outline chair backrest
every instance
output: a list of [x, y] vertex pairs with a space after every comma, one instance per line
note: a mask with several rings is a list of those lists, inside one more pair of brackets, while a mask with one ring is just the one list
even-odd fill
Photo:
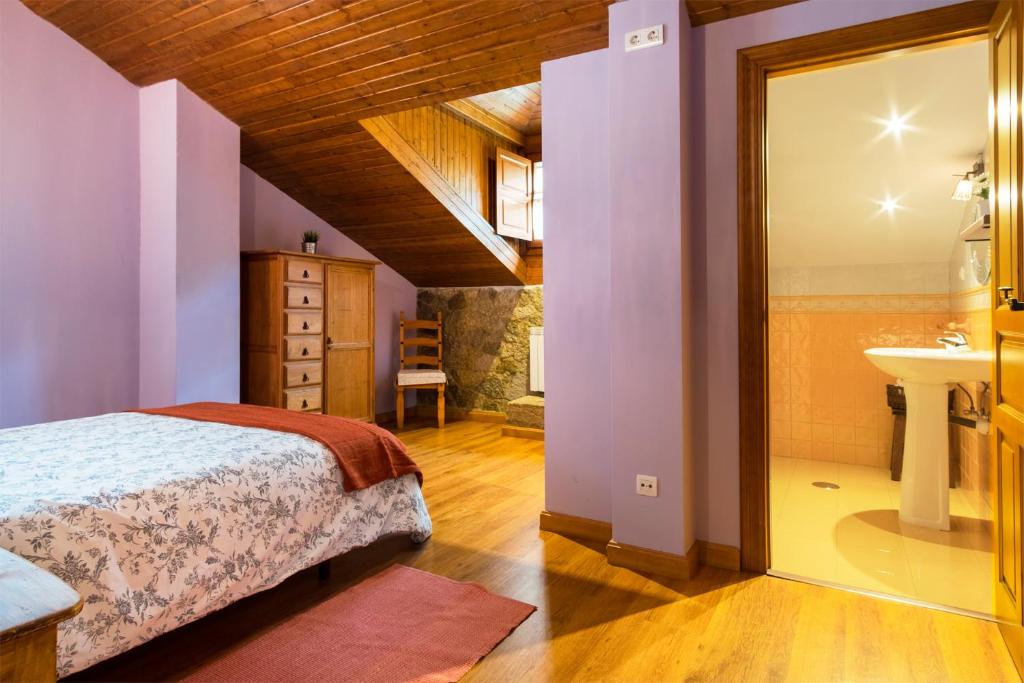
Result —
[[[399, 340], [400, 350], [400, 369], [415, 368], [422, 366], [437, 368], [442, 368], [443, 343], [442, 338], [442, 314], [438, 312], [435, 320], [405, 320], [404, 312], [400, 312]], [[436, 348], [436, 355], [423, 353], [423, 348]]]

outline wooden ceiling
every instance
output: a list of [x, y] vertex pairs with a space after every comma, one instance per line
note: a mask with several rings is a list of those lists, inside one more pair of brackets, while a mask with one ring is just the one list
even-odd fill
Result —
[[500, 120], [527, 135], [540, 131], [541, 117], [541, 83], [536, 82], [470, 97], [469, 100]]
[[[359, 242], [359, 226], [380, 222], [350, 202], [353, 195], [388, 186], [381, 178], [398, 172], [358, 122], [363, 119], [462, 98], [538, 81], [541, 62], [608, 46], [606, 0], [150, 0], [23, 0], [26, 5], [103, 59], [132, 82], [141, 86], [176, 78], [242, 128], [242, 162]], [[481, 267], [468, 253], [456, 253], [451, 260], [470, 272]], [[414, 220], [417, 211], [409, 210], [404, 217]]]
[[[400, 171], [382, 155], [379, 143], [368, 137], [359, 120], [518, 87], [525, 99], [540, 78], [541, 62], [608, 46], [606, 0], [142, 0], [23, 0], [24, 4], [96, 54], [132, 82], [142, 87], [174, 77], [241, 127], [243, 162], [314, 212], [358, 241], [369, 243], [366, 227], [381, 221], [354, 198], [372, 194], [374, 211]], [[687, 0], [690, 16], [708, 21], [782, 4], [793, 0]], [[447, 275], [438, 278], [415, 275], [413, 282], [465, 281], [464, 275], [488, 270], [469, 251], [453, 253]], [[407, 198], [396, 197], [387, 210], [413, 222], [428, 199], [410, 188]], [[527, 154], [540, 156], [539, 117], [525, 123]]]

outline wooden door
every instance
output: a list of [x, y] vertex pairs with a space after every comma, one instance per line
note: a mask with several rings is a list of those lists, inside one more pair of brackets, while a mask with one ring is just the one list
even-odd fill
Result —
[[1022, 494], [1022, 454], [1024, 447], [1024, 311], [1010, 303], [1022, 296], [1021, 221], [1021, 5], [1016, 0], [999, 3], [990, 26], [990, 45], [991, 95], [994, 99], [990, 127], [991, 191], [993, 230], [993, 263], [994, 303], [993, 322], [995, 355], [993, 429], [994, 508], [995, 604], [1002, 632], [1018, 670], [1024, 670], [1024, 628], [1022, 620]]
[[327, 269], [325, 301], [326, 358], [324, 394], [326, 403], [325, 412], [332, 415], [371, 421], [375, 419], [374, 402], [374, 273], [372, 268], [342, 264], [330, 264]]
[[530, 160], [500, 148], [496, 150], [496, 213], [495, 228], [499, 235], [527, 240], [532, 240], [531, 200], [532, 192], [532, 164]]

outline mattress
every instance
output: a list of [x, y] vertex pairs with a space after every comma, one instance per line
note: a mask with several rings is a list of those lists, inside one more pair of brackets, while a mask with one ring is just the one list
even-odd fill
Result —
[[58, 674], [62, 677], [113, 656], [254, 593], [273, 587], [298, 571], [387, 535], [406, 534], [419, 543], [431, 535], [431, 519], [414, 473], [346, 494], [335, 456], [320, 443], [296, 434], [135, 413], [115, 414], [0, 430], [0, 546], [41, 566], [71, 584], [85, 598], [82, 613], [60, 626], [58, 637]]

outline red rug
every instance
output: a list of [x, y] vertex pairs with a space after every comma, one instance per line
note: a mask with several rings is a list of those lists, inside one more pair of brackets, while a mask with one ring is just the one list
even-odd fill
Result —
[[534, 606], [490, 593], [477, 584], [460, 582], [401, 565], [395, 565], [243, 644], [221, 657], [204, 665], [183, 680], [192, 681], [278, 681], [441, 682], [456, 681], [509, 634], [535, 610]]

